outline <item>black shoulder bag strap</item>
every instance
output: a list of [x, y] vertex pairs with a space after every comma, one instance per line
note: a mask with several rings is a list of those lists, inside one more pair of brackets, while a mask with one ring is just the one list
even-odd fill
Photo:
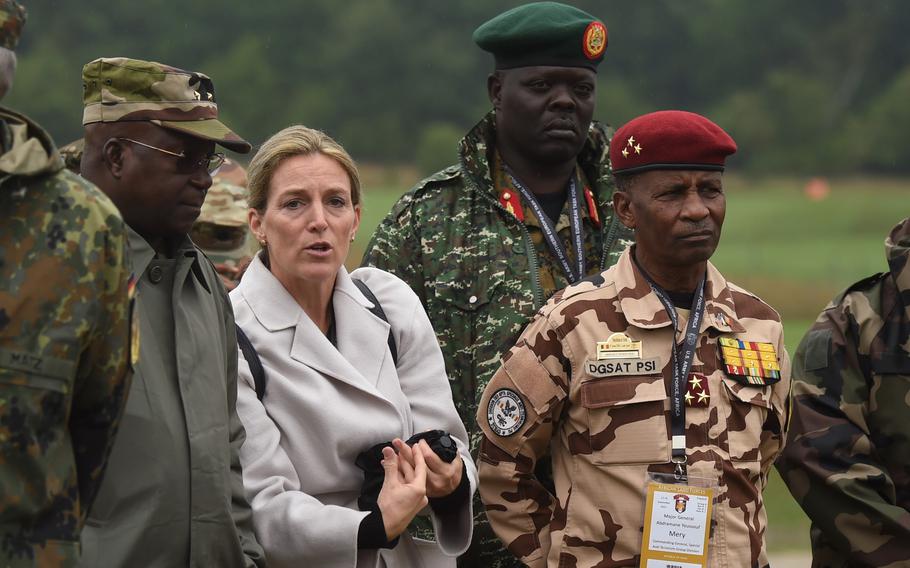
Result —
[[[372, 292], [365, 282], [352, 277], [354, 283], [364, 295], [374, 306], [368, 310], [373, 314], [385, 322], [390, 323], [376, 296]], [[397, 346], [390, 327], [388, 338], [388, 345], [395, 365], [397, 366], [398, 359]]]
[[259, 356], [251, 342], [240, 326], [235, 323], [238, 345], [249, 366], [254, 382], [255, 391], [258, 399], [261, 401], [265, 393], [266, 380], [265, 371], [261, 363]]

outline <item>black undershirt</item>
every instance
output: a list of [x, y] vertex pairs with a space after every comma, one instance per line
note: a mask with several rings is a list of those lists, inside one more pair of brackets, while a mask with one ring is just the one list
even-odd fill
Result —
[[567, 199], [567, 187], [559, 192], [539, 194], [533, 194], [543, 210], [555, 226], [563, 209]]
[[676, 308], [691, 310], [694, 299], [694, 292], [685, 293], [681, 292], [665, 291]]

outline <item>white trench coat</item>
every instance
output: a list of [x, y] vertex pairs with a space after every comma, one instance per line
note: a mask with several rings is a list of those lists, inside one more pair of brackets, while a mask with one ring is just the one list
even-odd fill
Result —
[[360, 521], [368, 514], [356, 508], [364, 473], [354, 465], [358, 453], [378, 443], [432, 429], [445, 429], [455, 439], [466, 467], [472, 494], [476, 490], [477, 470], [466, 448], [467, 435], [455, 409], [442, 358], [433, 329], [416, 295], [397, 277], [374, 268], [361, 268], [352, 273], [369, 286], [389, 318], [398, 350], [397, 370], [388, 347], [389, 325], [367, 310], [371, 304], [360, 292], [343, 266], [338, 272], [333, 297], [337, 342], [337, 350], [256, 256], [231, 298], [237, 323], [245, 331], [260, 356], [267, 378], [264, 400], [258, 401], [247, 361], [240, 355], [237, 410], [246, 430], [246, 440], [240, 452], [246, 493], [252, 507], [255, 531], [271, 567], [330, 568], [437, 568], [455, 566], [455, 556], [465, 551], [470, 543], [473, 513], [470, 499], [459, 510], [440, 518], [428, 506], [439, 544], [415, 539], [404, 533], [394, 550], [357, 550], [357, 538]]

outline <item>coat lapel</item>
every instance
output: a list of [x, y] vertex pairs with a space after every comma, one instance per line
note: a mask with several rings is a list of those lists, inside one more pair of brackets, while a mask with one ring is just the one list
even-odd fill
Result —
[[247, 269], [239, 288], [260, 324], [270, 332], [295, 327], [289, 355], [292, 359], [317, 371], [322, 374], [380, 398], [386, 399], [376, 387], [387, 348], [388, 325], [369, 313], [367, 307], [371, 305], [358, 290], [343, 266], [338, 271], [333, 299], [336, 327], [337, 349], [310, 319], [284, 287], [263, 264], [257, 255]]
[[368, 311], [372, 304], [363, 295], [353, 282], [345, 269], [341, 268], [338, 274], [333, 301], [335, 313], [338, 349], [345, 360], [349, 362], [369, 384], [375, 387], [379, 380], [381, 370], [387, 356], [391, 359], [388, 350], [389, 325]]

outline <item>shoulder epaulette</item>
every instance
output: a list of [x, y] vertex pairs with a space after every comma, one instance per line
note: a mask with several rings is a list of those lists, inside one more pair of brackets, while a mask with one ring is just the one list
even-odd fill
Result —
[[434, 174], [423, 179], [412, 188], [412, 191], [416, 193], [427, 187], [439, 182], [447, 181], [459, 177], [461, 174], [461, 168], [457, 165], [452, 165]]

